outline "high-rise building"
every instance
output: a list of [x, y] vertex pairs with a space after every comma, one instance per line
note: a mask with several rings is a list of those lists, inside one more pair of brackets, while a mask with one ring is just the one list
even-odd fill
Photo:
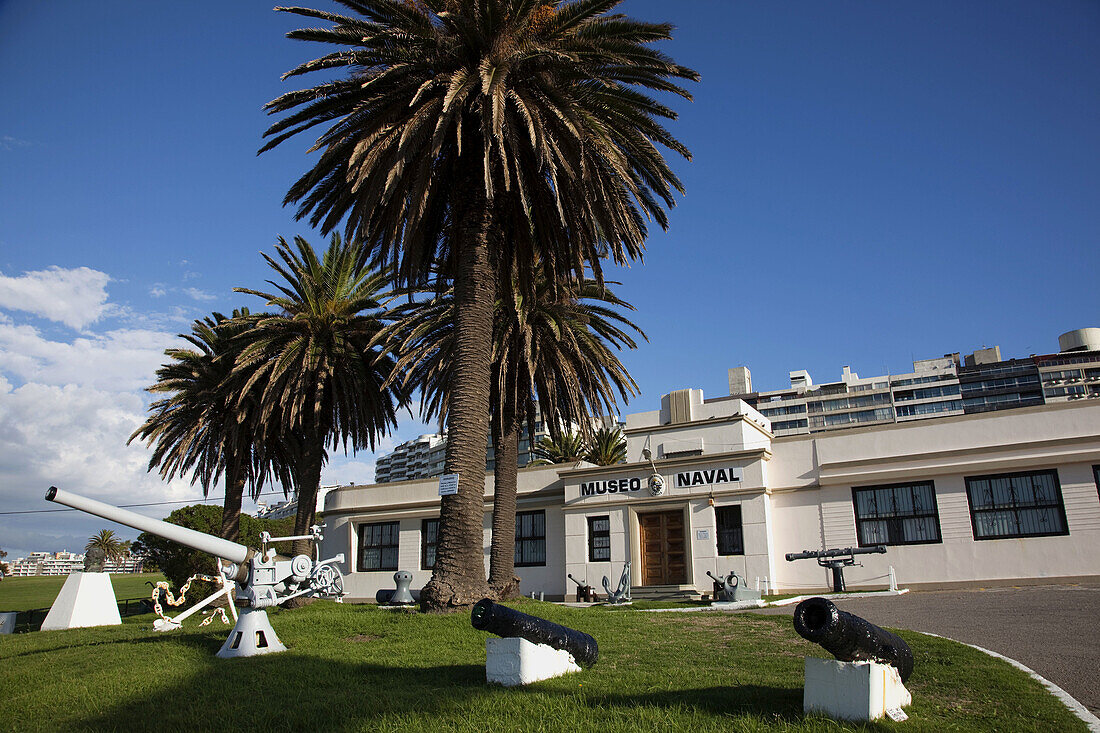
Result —
[[869, 425], [904, 422], [942, 416], [978, 413], [1100, 396], [1100, 328], [1088, 328], [1068, 332], [1059, 337], [1060, 353], [1002, 360], [999, 346], [981, 348], [960, 360], [958, 353], [914, 362], [912, 373], [861, 378], [845, 365], [840, 381], [815, 386], [807, 371], [790, 371], [790, 389], [759, 392], [751, 391], [751, 376], [746, 366], [729, 370], [730, 396], [707, 401], [741, 398], [770, 419], [774, 436], [802, 434]]

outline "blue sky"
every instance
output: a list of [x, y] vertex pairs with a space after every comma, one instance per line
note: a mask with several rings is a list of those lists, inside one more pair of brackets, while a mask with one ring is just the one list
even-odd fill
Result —
[[[626, 0], [622, 8], [631, 15], [678, 26], [665, 51], [703, 75], [671, 129], [695, 154], [692, 162], [672, 160], [688, 191], [672, 214], [669, 232], [652, 231], [645, 263], [613, 274], [651, 340], [623, 359], [643, 390], [626, 411], [652, 410], [663, 392], [692, 385], [714, 397], [726, 393], [726, 369], [747, 364], [758, 389], [786, 387], [788, 370], [808, 369], [817, 382], [836, 380], [844, 364], [864, 375], [909, 371], [912, 360], [999, 344], [1005, 357], [1055, 351], [1060, 332], [1100, 324], [1096, 278], [1100, 254], [1100, 6], [1091, 0], [1038, 2], [767, 2]], [[170, 4], [0, 1], [0, 275], [0, 502], [6, 510], [37, 509], [49, 483], [118, 503], [191, 499], [202, 493], [183, 481], [168, 485], [144, 472], [145, 447], [123, 445], [148, 404], [140, 389], [151, 382], [163, 350], [195, 317], [261, 302], [231, 293], [234, 286], [259, 287], [267, 276], [259, 251], [271, 251], [277, 235], [323, 240], [280, 205], [288, 185], [310, 165], [305, 138], [256, 157], [267, 124], [261, 105], [299, 82], [281, 83], [279, 75], [322, 49], [283, 38], [299, 21], [258, 2]], [[104, 522], [65, 514], [0, 515], [0, 546], [15, 555], [33, 549], [75, 549]], [[373, 455], [333, 459], [326, 483], [370, 480]], [[405, 420], [396, 441], [425, 430], [414, 420]]]

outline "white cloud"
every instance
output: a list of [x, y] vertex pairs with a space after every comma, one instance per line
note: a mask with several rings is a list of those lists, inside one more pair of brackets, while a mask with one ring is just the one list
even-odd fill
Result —
[[26, 140], [20, 139], [10, 135], [0, 136], [0, 150], [9, 151], [19, 148], [30, 147], [32, 143]]
[[87, 267], [68, 269], [52, 266], [45, 270], [26, 272], [21, 277], [10, 277], [0, 274], [0, 307], [28, 312], [47, 319], [64, 324], [74, 329], [80, 329], [96, 321], [108, 311], [106, 286], [110, 279], [107, 274]]
[[216, 300], [217, 296], [194, 287], [182, 288], [182, 292], [197, 301], [209, 301]]
[[341, 455], [331, 457], [322, 474], [321, 485], [343, 485], [352, 484], [361, 485], [373, 483], [375, 474], [375, 464], [372, 456], [368, 456], [369, 462], [363, 460], [347, 459]]
[[149, 295], [156, 298], [164, 297], [167, 293], [167, 291], [163, 285], [159, 283], [152, 285], [149, 291]]
[[165, 361], [164, 349], [181, 344], [175, 334], [165, 331], [146, 329], [117, 329], [98, 334], [85, 334], [69, 342], [48, 340], [33, 326], [16, 324], [9, 319], [0, 318], [0, 369], [22, 381], [54, 386], [74, 385], [99, 389], [122, 391], [140, 390], [155, 382], [155, 370]]

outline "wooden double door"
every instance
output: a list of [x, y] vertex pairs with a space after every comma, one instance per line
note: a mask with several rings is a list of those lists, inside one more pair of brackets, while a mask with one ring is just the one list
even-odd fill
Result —
[[687, 553], [683, 512], [679, 510], [671, 511], [639, 514], [639, 520], [641, 540], [641, 577], [643, 586], [684, 584], [687, 579]]

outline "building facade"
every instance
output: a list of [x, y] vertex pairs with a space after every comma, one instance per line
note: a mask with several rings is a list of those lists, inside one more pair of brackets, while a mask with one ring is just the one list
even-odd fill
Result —
[[[85, 555], [65, 551], [60, 552], [32, 552], [25, 558], [19, 558], [9, 563], [9, 576], [66, 575], [76, 572], [83, 572]], [[104, 572], [118, 574], [143, 572], [143, 557], [128, 553], [120, 558], [104, 562]]]
[[[707, 401], [700, 390], [687, 389], [663, 396], [660, 409], [625, 417], [628, 463], [602, 468], [583, 463], [522, 469], [517, 509], [516, 565], [523, 591], [560, 599], [573, 591], [568, 573], [598, 588], [604, 576], [614, 584], [629, 560], [632, 586], [704, 594], [712, 589], [708, 571], [720, 576], [734, 571], [775, 591], [818, 591], [830, 586], [829, 573], [810, 560], [786, 562], [786, 552], [886, 544], [887, 554], [860, 556], [863, 564], [846, 570], [848, 587], [885, 587], [892, 567], [901, 583], [910, 587], [1031, 582], [1100, 576], [1100, 400], [1070, 400], [968, 414], [954, 409], [920, 420], [871, 420], [852, 428], [779, 436], [768, 416], [736, 395]], [[345, 552], [345, 585], [352, 600], [371, 600], [378, 589], [391, 587], [396, 569], [413, 571], [415, 588], [430, 579], [439, 511], [438, 482], [431, 479], [339, 488], [328, 495], [323, 556]], [[915, 396], [929, 385], [960, 384], [953, 378], [886, 386], [849, 392], [845, 398], [889, 393], [892, 405], [954, 397], [959, 395]], [[486, 477], [483, 529], [486, 565], [491, 537], [492, 475]], [[913, 390], [913, 400], [896, 399], [903, 390]], [[914, 371], [921, 378], [948, 374]], [[817, 395], [823, 402], [841, 397]]]

